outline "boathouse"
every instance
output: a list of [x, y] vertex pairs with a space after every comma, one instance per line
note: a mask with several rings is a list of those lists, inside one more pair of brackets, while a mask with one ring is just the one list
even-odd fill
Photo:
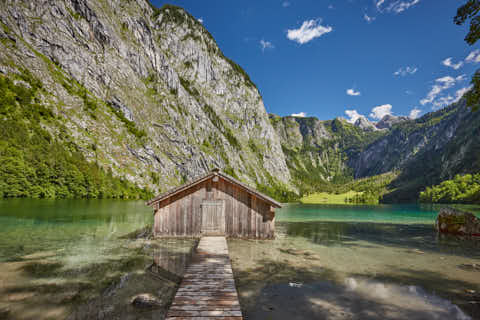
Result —
[[198, 237], [210, 235], [220, 235], [229, 237], [263, 239], [273, 238], [275, 229], [275, 208], [280, 208], [281, 204], [276, 201], [228, 175], [216, 169], [209, 173], [190, 182], [158, 196], [146, 203], [154, 209], [154, 223], [153, 232], [155, 237]]

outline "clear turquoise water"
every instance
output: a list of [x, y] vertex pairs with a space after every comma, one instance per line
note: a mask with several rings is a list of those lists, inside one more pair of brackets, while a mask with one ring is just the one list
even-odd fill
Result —
[[141, 201], [95, 200], [45, 200], [15, 199], [0, 201], [0, 319], [93, 319], [100, 318], [123, 319], [137, 319], [139, 311], [130, 305], [132, 298], [138, 294], [148, 293], [158, 297], [161, 308], [143, 311], [142, 316], [146, 319], [163, 319], [171, 296], [175, 294], [176, 282], [188, 260], [195, 244], [195, 240], [178, 240], [160, 241], [138, 238], [131, 233], [152, 224], [153, 220], [152, 210]]
[[75, 256], [78, 253], [88, 253], [90, 257], [84, 256], [80, 259], [95, 259], [95, 255], [101, 255], [105, 249], [116, 245], [115, 241], [118, 237], [153, 223], [153, 217], [151, 209], [145, 206], [143, 201], [89, 200], [47, 200], [13, 199], [0, 201], [0, 261], [10, 261], [35, 252], [63, 249]]
[[[439, 206], [402, 205], [354, 206], [291, 204], [276, 213], [277, 238], [273, 241], [229, 240], [229, 247], [244, 311], [252, 319], [403, 319], [474, 319], [480, 312], [474, 301], [480, 291], [480, 273], [472, 265], [480, 264], [480, 247], [479, 243], [459, 239], [438, 237], [433, 225]], [[65, 319], [75, 309], [79, 319], [88, 319], [111, 311], [110, 318], [135, 319], [138, 312], [128, 307], [132, 295], [145, 291], [158, 294], [167, 300], [174, 287], [163, 282], [161, 291], [156, 282], [145, 274], [145, 268], [154, 263], [171, 273], [182, 268], [194, 243], [190, 241], [161, 240], [154, 242], [122, 237], [153, 222], [152, 211], [141, 201], [95, 200], [42, 200], [17, 199], [0, 201], [0, 316], [7, 307], [11, 319]], [[99, 302], [93, 307], [74, 309], [91, 299]], [[149, 314], [143, 318], [162, 319], [164, 312]], [[477, 206], [462, 207], [467, 210], [478, 212]]]
[[[387, 319], [480, 319], [480, 241], [437, 235], [434, 224], [437, 213], [442, 206], [406, 205], [355, 206], [333, 205], [312, 205], [290, 204], [276, 212], [276, 239], [272, 241], [253, 241], [229, 240], [229, 247], [243, 310], [248, 319]], [[455, 206], [461, 209], [478, 213], [478, 206]]]
[[[276, 221], [287, 222], [317, 221], [360, 222], [388, 223], [401, 224], [434, 224], [438, 212], [444, 205], [410, 204], [388, 205], [364, 205], [360, 206], [344, 205], [331, 205], [299, 204], [290, 204], [276, 211]], [[452, 205], [454, 207], [477, 214], [477, 216], [480, 212], [480, 206], [470, 205]]]

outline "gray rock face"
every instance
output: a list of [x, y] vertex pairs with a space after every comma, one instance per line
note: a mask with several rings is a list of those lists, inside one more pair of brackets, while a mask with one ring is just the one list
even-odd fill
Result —
[[350, 153], [358, 153], [356, 143], [361, 144], [361, 140], [375, 133], [372, 131], [364, 130], [347, 122], [345, 119], [338, 118], [334, 120], [321, 121], [313, 117], [306, 118], [296, 117], [281, 117], [274, 115], [270, 115], [270, 119], [279, 137], [286, 156], [288, 165], [300, 188], [304, 185], [307, 179], [309, 179], [309, 183], [316, 184], [326, 181], [331, 181], [338, 177], [343, 177], [350, 174], [346, 159], [351, 157]]
[[[304, 180], [308, 177], [324, 180], [331, 180], [336, 176], [353, 174], [356, 179], [396, 171], [400, 174], [395, 182], [396, 196], [384, 195], [384, 201], [415, 201], [421, 189], [451, 178], [456, 174], [476, 172], [480, 169], [478, 154], [480, 147], [480, 135], [476, 134], [480, 127], [480, 112], [472, 112], [465, 104], [465, 100], [461, 101], [441, 110], [427, 114], [416, 120], [400, 117], [384, 117], [381, 125], [389, 128], [371, 130], [368, 122], [360, 119], [354, 126], [344, 120], [323, 121], [313, 118], [303, 118], [281, 117], [270, 115], [270, 119], [281, 140], [287, 159], [287, 163], [294, 174]], [[314, 130], [314, 128], [323, 128], [324, 130]], [[297, 175], [295, 171], [302, 171]]]
[[365, 117], [361, 116], [355, 121], [354, 125], [357, 127], [361, 128], [362, 130], [369, 131], [374, 131], [378, 130], [376, 126], [372, 123]]
[[406, 121], [411, 120], [407, 117], [401, 116], [385, 115], [380, 121], [376, 123], [376, 128], [381, 129], [390, 129], [393, 125]]
[[[42, 81], [46, 90], [44, 99], [64, 123], [68, 131], [88, 159], [139, 185], [160, 191], [217, 167], [236, 173], [244, 182], [270, 184], [272, 176], [275, 182], [290, 187], [290, 176], [278, 137], [270, 124], [262, 99], [257, 89], [240, 67], [225, 57], [204, 26], [182, 9], [172, 6], [154, 10], [147, 0], [121, 1], [66, 0], [54, 1], [41, 0], [35, 1], [8, 0], [1, 3], [0, 18], [5, 26], [1, 35], [13, 39], [14, 45], [3, 45], [0, 55], [0, 69], [2, 73], [11, 74], [22, 68], [28, 69]], [[119, 110], [137, 129], [146, 132], [140, 139], [113, 110]], [[93, 118], [87, 111], [86, 97], [97, 104]], [[153, 178], [154, 174], [161, 178], [160, 183]]]
[[309, 144], [318, 145], [322, 143], [322, 141], [331, 137], [323, 122], [313, 117], [306, 118], [300, 117], [280, 117], [276, 115], [270, 114], [270, 120], [274, 125], [277, 134], [282, 142], [283, 145], [293, 148], [298, 148], [305, 142]]
[[480, 219], [476, 217], [471, 213], [458, 210], [451, 208], [442, 208], [439, 213], [436, 220], [435, 226], [438, 232], [441, 233], [471, 236], [480, 237]]
[[364, 177], [399, 169], [413, 173], [411, 179], [418, 178], [418, 175], [432, 175], [431, 185], [443, 180], [448, 179], [458, 173], [468, 172], [474, 170], [475, 162], [466, 161], [466, 159], [478, 143], [479, 137], [471, 134], [471, 130], [476, 127], [480, 117], [480, 113], [472, 113], [465, 105], [465, 101], [461, 100], [460, 102], [449, 107], [426, 115], [416, 120], [405, 120], [391, 130], [385, 135], [376, 140], [365, 148], [358, 156], [349, 160], [349, 166], [353, 168], [356, 177]]
[[268, 116], [257, 88], [241, 68], [222, 54], [215, 41], [202, 24], [183, 10], [172, 5], [154, 10], [147, 0], [119, 1], [68, 0], [50, 1], [4, 0], [0, 9], [0, 73], [18, 81], [19, 70], [26, 69], [43, 82], [43, 90], [38, 99], [53, 111], [62, 127], [44, 124], [54, 136], [68, 135], [89, 160], [138, 185], [159, 192], [218, 167], [250, 184], [280, 184], [293, 190], [291, 171], [323, 182], [345, 174], [363, 177], [400, 169], [406, 172], [406, 181], [426, 174], [430, 185], [459, 173], [480, 170], [478, 158], [480, 113], [471, 114], [464, 103], [411, 120], [405, 117], [385, 116], [375, 127], [384, 129], [377, 131], [367, 119], [359, 119], [354, 126], [338, 119], [324, 122], [314, 118], [303, 118]]

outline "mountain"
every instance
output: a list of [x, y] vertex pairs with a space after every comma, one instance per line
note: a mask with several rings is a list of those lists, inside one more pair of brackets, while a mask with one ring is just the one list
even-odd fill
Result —
[[333, 120], [322, 121], [312, 117], [282, 117], [271, 114], [270, 120], [281, 142], [292, 177], [292, 181], [303, 194], [326, 189], [330, 183], [345, 183], [353, 178], [354, 172], [349, 164], [349, 159], [358, 158], [361, 152], [371, 143], [384, 135], [385, 131], [369, 131], [348, 122], [342, 118], [337, 118]]
[[[5, 1], [0, 8], [0, 76], [10, 84], [10, 90], [29, 90], [35, 104], [46, 110], [51, 117], [28, 118], [23, 111], [25, 105], [14, 101], [10, 107], [18, 109], [23, 118], [14, 120], [29, 126], [35, 122], [39, 130], [49, 138], [37, 143], [48, 145], [55, 144], [65, 156], [67, 167], [75, 166], [79, 183], [90, 177], [80, 167], [93, 163], [100, 171], [142, 188], [159, 192], [218, 166], [248, 183], [273, 190], [294, 190], [279, 139], [271, 125], [258, 89], [241, 67], [223, 55], [213, 38], [199, 21], [179, 7], [166, 5], [159, 9], [154, 7], [146, 0], [124, 1], [96, 1], [86, 0], [34, 1]], [[25, 148], [18, 148], [18, 153], [31, 173], [24, 185], [17, 185], [21, 196], [31, 196], [28, 185], [34, 185], [37, 178], [45, 174], [39, 171], [37, 162], [25, 153]], [[53, 177], [64, 174], [45, 162], [50, 180], [44, 179], [53, 196], [59, 196], [61, 186], [55, 185]], [[72, 164], [71, 157], [84, 159], [86, 164]], [[2, 115], [10, 120], [13, 114], [5, 111]], [[3, 132], [3, 140], [7, 141], [8, 132]], [[4, 149], [16, 148], [13, 142]], [[81, 182], [87, 190], [89, 184]], [[7, 192], [3, 196], [16, 196]], [[29, 137], [35, 133], [27, 130]]]
[[393, 125], [406, 121], [411, 120], [407, 117], [401, 116], [385, 115], [381, 120], [377, 122], [375, 126], [376, 126], [377, 129], [390, 129]]
[[418, 119], [406, 121], [392, 128], [388, 135], [380, 139], [368, 147], [356, 163], [363, 164], [358, 166], [356, 172], [357, 177], [369, 175], [373, 172], [380, 172], [395, 168], [401, 169], [401, 175], [391, 183], [392, 192], [384, 197], [384, 202], [410, 202], [418, 199], [419, 192], [427, 186], [435, 185], [445, 180], [451, 179], [458, 174], [475, 173], [480, 172], [480, 112], [473, 112], [466, 106], [466, 102], [464, 98], [457, 103], [438, 111], [427, 114]]
[[146, 0], [116, 1], [69, 0], [34, 1], [5, 1], [0, 8], [0, 176], [0, 197], [122, 197], [144, 197], [170, 188], [216, 167], [281, 200], [291, 200], [300, 194], [318, 191], [336, 191], [338, 185], [350, 185], [355, 178], [382, 176], [382, 189], [391, 177], [383, 202], [415, 201], [423, 188], [451, 178], [457, 173], [474, 173], [480, 171], [480, 112], [471, 113], [464, 100], [415, 120], [388, 115], [375, 124], [362, 117], [352, 124], [341, 118], [332, 120], [268, 115], [257, 87], [242, 68], [224, 55], [210, 34], [199, 21], [179, 7], [168, 5], [156, 9]]
[[377, 126], [373, 123], [368, 120], [365, 116], [361, 116], [355, 121], [354, 125], [357, 127], [361, 128], [362, 130], [369, 131], [373, 131], [378, 130]]
[[292, 173], [293, 180], [301, 190], [308, 193], [317, 190], [327, 191], [331, 189], [330, 182], [346, 183], [350, 180], [380, 175], [389, 172], [399, 172], [398, 176], [389, 185], [390, 192], [383, 196], [383, 202], [413, 202], [417, 200], [419, 192], [429, 186], [451, 179], [457, 174], [480, 172], [480, 112], [472, 112], [462, 99], [457, 103], [438, 111], [427, 114], [415, 120], [405, 117], [385, 116], [377, 125], [378, 131], [373, 131], [367, 122], [359, 120], [353, 125], [340, 118], [333, 121], [321, 121], [315, 118], [301, 118], [270, 116], [273, 125], [281, 139], [288, 165]]

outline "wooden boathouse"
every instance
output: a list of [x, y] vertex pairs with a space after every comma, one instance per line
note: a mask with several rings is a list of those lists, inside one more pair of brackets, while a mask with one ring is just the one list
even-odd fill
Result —
[[152, 206], [154, 210], [154, 223], [153, 232], [155, 237], [188, 237], [221, 236], [241, 238], [270, 239], [274, 237], [275, 225], [275, 208], [280, 208], [281, 204], [276, 201], [228, 175], [216, 169], [209, 173], [190, 182], [158, 196], [147, 202], [147, 205]]

